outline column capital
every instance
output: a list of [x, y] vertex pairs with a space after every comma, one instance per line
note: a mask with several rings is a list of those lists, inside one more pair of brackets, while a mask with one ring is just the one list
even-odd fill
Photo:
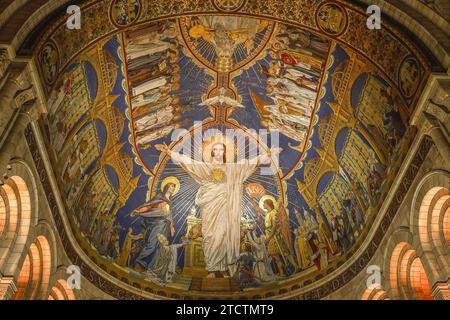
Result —
[[5, 72], [5, 79], [0, 89], [0, 104], [2, 108], [12, 108], [11, 104], [16, 94], [21, 88], [22, 77], [21, 76], [26, 66], [24, 63], [11, 62]]
[[36, 121], [38, 120], [41, 114], [38, 107], [38, 102], [37, 98], [33, 96], [23, 104], [21, 105], [20, 110], [20, 115], [26, 116], [26, 118], [24, 121], [24, 126], [23, 130], [30, 122]]
[[440, 154], [443, 159], [448, 159], [450, 152], [450, 139], [447, 131], [445, 127], [439, 120], [436, 116], [428, 112], [424, 111], [423, 114], [423, 119], [419, 127], [422, 134], [430, 136], [435, 144]]
[[434, 116], [424, 111], [421, 115], [419, 119], [416, 123], [416, 125], [418, 128], [420, 133], [424, 135], [429, 135], [430, 131], [434, 128], [438, 128], [439, 127]]
[[15, 281], [13, 277], [4, 277], [0, 278], [0, 300], [9, 300], [17, 290], [17, 286]]
[[423, 112], [424, 120], [424, 126], [426, 127], [430, 130], [434, 128], [438, 128], [440, 127], [439, 120], [434, 114], [427, 111], [425, 111]]
[[7, 80], [20, 82], [18, 81], [22, 80], [20, 78], [21, 75], [25, 70], [27, 66], [27, 63], [22, 61], [9, 61], [7, 67], [4, 72], [5, 76], [8, 76]]
[[15, 105], [13, 106], [17, 109], [21, 109], [24, 104], [32, 102], [37, 99], [36, 98], [36, 94], [33, 86], [31, 86], [25, 89], [21, 90], [20, 90], [15, 94], [14, 99]]
[[419, 124], [421, 121], [423, 110], [432, 113], [437, 111], [436, 107], [438, 106], [442, 109], [443, 108], [448, 110], [450, 105], [450, 76], [446, 74], [432, 74], [430, 77], [426, 86], [424, 89], [415, 109], [411, 115], [410, 124], [419, 126]]
[[6, 71], [8, 67], [11, 62], [8, 52], [6, 48], [0, 48], [0, 79], [4, 76]]
[[411, 118], [410, 124], [418, 127], [419, 131], [419, 138], [424, 135], [430, 136], [437, 148], [442, 159], [448, 159], [450, 152], [450, 140], [449, 133], [450, 123], [449, 119], [450, 91], [450, 76], [439, 74], [433, 74], [430, 79]]
[[19, 114], [16, 120], [13, 124], [13, 129], [8, 137], [8, 141], [0, 148], [0, 175], [2, 174], [10, 160], [13, 156], [20, 142], [25, 129], [30, 122], [37, 121], [39, 118], [41, 113], [38, 108], [37, 99], [33, 99], [23, 104], [19, 110]]
[[450, 279], [446, 281], [448, 282], [438, 282], [433, 285], [432, 291], [431, 293], [435, 300], [450, 300]]
[[450, 119], [450, 76], [439, 76], [434, 75], [427, 86], [413, 115], [410, 123], [417, 126], [422, 133], [430, 135], [431, 130], [439, 128], [444, 136], [448, 138], [448, 134]]

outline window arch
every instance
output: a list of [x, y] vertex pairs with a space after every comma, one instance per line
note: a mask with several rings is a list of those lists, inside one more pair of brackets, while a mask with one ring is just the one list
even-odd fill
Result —
[[449, 237], [450, 223], [448, 219], [450, 203], [450, 192], [448, 182], [450, 178], [450, 173], [444, 170], [436, 170], [427, 174], [419, 184], [416, 190], [412, 201], [410, 221], [410, 227], [412, 232], [415, 236], [413, 242], [414, 247], [417, 249], [431, 284], [434, 285], [447, 282], [450, 271], [450, 244]]
[[12, 299], [16, 299], [18, 300], [25, 295], [25, 291], [27, 290], [28, 285], [30, 281], [31, 273], [31, 267], [30, 256], [31, 255], [27, 254], [24, 261], [20, 272], [17, 281], [17, 290], [15, 294], [13, 295]]
[[3, 237], [3, 233], [5, 229], [6, 223], [6, 206], [5, 202], [1, 193], [0, 194], [0, 239], [4, 238]]
[[410, 279], [411, 283], [411, 287], [417, 300], [433, 300], [433, 297], [431, 295], [431, 288], [423, 266], [421, 261], [417, 256], [411, 264]]
[[[432, 268], [438, 268], [443, 267], [447, 274], [450, 273], [449, 248], [449, 241], [450, 236], [448, 212], [450, 211], [450, 189], [443, 187], [432, 187], [425, 195], [422, 200], [419, 211], [418, 226], [419, 236], [421, 245], [426, 255], [427, 259], [436, 260], [438, 262], [430, 264]], [[432, 271], [438, 273], [437, 269]]]
[[18, 265], [26, 244], [29, 232], [31, 221], [31, 203], [30, 194], [26, 183], [20, 176], [13, 176], [7, 180], [5, 185], [0, 188], [0, 219], [0, 269], [3, 274], [14, 274], [17, 269]]
[[443, 232], [445, 241], [447, 245], [447, 247], [450, 247], [450, 207], [447, 207], [447, 208], [444, 214], [443, 223]]
[[390, 260], [390, 283], [393, 297], [397, 299], [424, 300], [432, 300], [433, 298], [431, 294], [431, 286], [421, 260], [417, 255], [416, 251], [408, 242], [399, 242], [393, 251]]
[[362, 297], [361, 300], [390, 300], [390, 299], [386, 291], [381, 287], [377, 288], [369, 288], [364, 292]]
[[49, 295], [48, 300], [75, 300], [75, 296], [73, 291], [68, 285], [66, 280], [61, 279], [56, 281], [55, 286], [50, 290], [50, 294]]
[[40, 253], [38, 248], [35, 243], [32, 243], [28, 251], [31, 258], [31, 261], [30, 280], [28, 284], [29, 286], [27, 296], [31, 299], [35, 298], [37, 293], [42, 276], [41, 272], [42, 268], [42, 261]]
[[49, 282], [51, 263], [51, 255], [49, 243], [44, 236], [38, 236], [30, 246], [19, 274], [17, 282], [18, 284], [18, 289], [11, 299], [16, 300], [21, 300], [42, 299], [47, 292]]

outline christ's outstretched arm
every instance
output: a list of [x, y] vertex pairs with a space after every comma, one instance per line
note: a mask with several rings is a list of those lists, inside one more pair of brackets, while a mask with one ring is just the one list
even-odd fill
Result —
[[201, 167], [204, 166], [204, 162], [193, 159], [189, 156], [180, 153], [172, 150], [165, 144], [159, 144], [155, 145], [155, 147], [159, 152], [165, 153], [175, 162], [183, 167], [189, 174]]
[[154, 146], [159, 151], [165, 153], [174, 160], [180, 163], [187, 164], [193, 164], [194, 162], [195, 161], [191, 158], [185, 155], [183, 155], [170, 149], [166, 144], [158, 144]]
[[205, 163], [201, 162], [202, 161], [197, 161], [187, 156], [171, 150], [167, 145], [163, 144], [159, 144], [154, 147], [161, 152], [165, 153], [169, 156], [187, 172], [195, 181], [201, 185], [208, 181], [209, 175]]
[[252, 164], [253, 163], [257, 162], [258, 165], [263, 165], [270, 164], [273, 156], [277, 156], [284, 150], [281, 148], [272, 148], [267, 152], [262, 154], [254, 158], [249, 160]]

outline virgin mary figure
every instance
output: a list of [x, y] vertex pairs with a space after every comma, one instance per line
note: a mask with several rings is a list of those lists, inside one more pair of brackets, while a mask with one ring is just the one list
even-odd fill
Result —
[[140, 272], [144, 272], [151, 268], [156, 262], [161, 245], [160, 241], [158, 239], [158, 235], [161, 235], [167, 238], [174, 236], [175, 232], [173, 223], [173, 219], [171, 211], [171, 197], [177, 193], [181, 187], [178, 179], [174, 177], [169, 177], [164, 179], [161, 185], [161, 193], [159, 193], [147, 203], [134, 211], [131, 215], [133, 217], [138, 216], [142, 218], [142, 223], [144, 230], [143, 247], [138, 256], [135, 263], [135, 269]]

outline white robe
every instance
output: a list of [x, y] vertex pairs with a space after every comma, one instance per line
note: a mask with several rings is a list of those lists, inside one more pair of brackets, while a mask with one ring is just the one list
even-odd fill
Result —
[[[259, 163], [257, 160], [245, 160], [234, 163], [227, 163], [219, 166], [209, 163], [196, 161], [186, 156], [173, 152], [172, 159], [179, 163], [182, 167], [200, 186], [196, 196], [195, 202], [200, 208], [200, 212], [202, 221], [203, 250], [205, 258], [206, 269], [208, 272], [221, 271], [228, 271], [232, 276], [236, 270], [236, 263], [239, 256], [240, 246], [240, 233], [241, 207], [243, 195], [243, 184], [255, 171]], [[219, 167], [224, 173], [224, 178], [222, 182], [217, 182], [213, 176], [213, 169]]]
[[254, 274], [258, 279], [259, 281], [266, 282], [271, 282], [276, 280], [276, 276], [275, 276], [271, 267], [266, 246], [265, 244], [266, 238], [264, 235], [260, 236], [261, 243], [256, 242], [257, 237], [255, 233], [247, 232], [247, 238], [251, 244], [254, 250], [255, 263], [253, 269]]

